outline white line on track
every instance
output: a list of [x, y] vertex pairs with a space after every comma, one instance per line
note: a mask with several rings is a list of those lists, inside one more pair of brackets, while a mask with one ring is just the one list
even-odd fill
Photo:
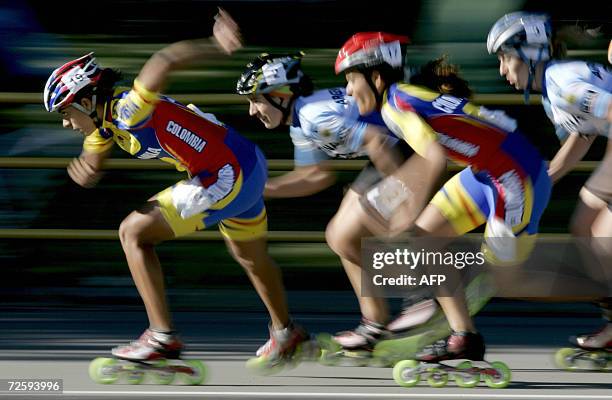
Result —
[[320, 398], [427, 398], [460, 399], [560, 399], [591, 399], [595, 400], [604, 399], [612, 399], [612, 395], [589, 395], [581, 394], [571, 395], [549, 394], [528, 394], [478, 393], [418, 393], [355, 393], [311, 392], [242, 392], [184, 391], [77, 391], [64, 391], [63, 395], [76, 396], [160, 396], [192, 397], [197, 396], [201, 397], [210, 396], [241, 397], [255, 398], [268, 397], [286, 398], [297, 397]]

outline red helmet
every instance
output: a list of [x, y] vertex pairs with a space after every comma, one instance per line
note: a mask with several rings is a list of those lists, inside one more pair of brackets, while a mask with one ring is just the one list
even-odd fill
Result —
[[409, 42], [409, 38], [405, 36], [381, 32], [361, 32], [355, 34], [343, 45], [338, 54], [335, 65], [335, 72], [338, 74], [350, 68], [364, 67], [367, 68], [383, 64], [387, 64], [393, 68], [401, 68], [403, 64], [401, 45]]
[[92, 86], [96, 86], [102, 75], [102, 70], [98, 66], [92, 52], [75, 60], [69, 62], [54, 70], [46, 83], [44, 93], [44, 103], [47, 111], [52, 112], [56, 111], [62, 107], [72, 104], [78, 93], [87, 88]]

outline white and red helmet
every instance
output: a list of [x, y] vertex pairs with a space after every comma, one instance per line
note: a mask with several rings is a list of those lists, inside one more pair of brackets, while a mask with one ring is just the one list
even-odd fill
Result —
[[[63, 107], [70, 105], [74, 102], [76, 96], [85, 89], [96, 86], [102, 75], [102, 70], [97, 64], [92, 52], [75, 60], [69, 62], [54, 70], [45, 85], [44, 94], [44, 104], [47, 111], [52, 112], [56, 111]], [[81, 107], [75, 103], [74, 106]]]
[[338, 74], [349, 69], [356, 68], [369, 68], [381, 65], [386, 64], [395, 69], [400, 69], [403, 65], [402, 45], [409, 43], [409, 38], [405, 36], [381, 32], [361, 32], [353, 35], [343, 46], [340, 50], [336, 59], [335, 66], [335, 72]]

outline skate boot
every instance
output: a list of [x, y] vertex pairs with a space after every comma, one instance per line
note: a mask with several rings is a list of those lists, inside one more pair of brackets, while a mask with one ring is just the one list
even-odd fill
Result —
[[140, 384], [148, 374], [157, 384], [171, 384], [177, 374], [185, 383], [193, 385], [201, 384], [206, 376], [206, 370], [204, 364], [197, 360], [184, 361], [179, 358], [183, 348], [183, 344], [175, 332], [158, 332], [147, 328], [138, 340], [126, 345], [113, 348], [112, 352], [113, 358], [96, 358], [90, 363], [89, 372], [91, 379], [96, 382], [106, 384], [115, 383], [124, 375], [128, 384]]
[[374, 347], [387, 333], [384, 325], [374, 322], [362, 317], [361, 323], [354, 330], [340, 332], [333, 336], [325, 334], [320, 334], [317, 338], [322, 348], [320, 362], [325, 365], [365, 366], [370, 364]]
[[270, 336], [269, 340], [256, 351], [256, 356], [247, 360], [246, 368], [259, 375], [269, 375], [280, 372], [284, 367], [295, 367], [301, 360], [316, 359], [319, 355], [318, 347], [311, 342], [309, 334], [299, 325], [290, 322], [287, 327], [279, 330], [274, 330], [271, 325], [269, 326]]
[[422, 375], [426, 376], [428, 384], [433, 387], [444, 387], [450, 378], [454, 379], [458, 386], [468, 388], [475, 387], [479, 383], [481, 376], [489, 388], [502, 388], [507, 386], [511, 379], [511, 370], [503, 363], [498, 361], [490, 363], [484, 360], [485, 348], [484, 340], [480, 334], [469, 332], [453, 332], [448, 338], [437, 342], [424, 348], [422, 352], [417, 355], [417, 360], [403, 360], [396, 364], [393, 370], [393, 377], [398, 385], [406, 387], [416, 386]]
[[555, 362], [561, 368], [568, 370], [590, 370], [601, 371], [612, 370], [612, 322], [608, 322], [603, 328], [596, 332], [591, 334], [582, 334], [570, 337], [570, 342], [577, 348], [564, 348], [559, 350], [555, 356]]
[[130, 344], [116, 347], [112, 349], [112, 355], [119, 359], [138, 362], [147, 361], [153, 361], [159, 359], [178, 359], [184, 346], [177, 334], [173, 332], [168, 333], [158, 332], [147, 328], [137, 341], [131, 342]]
[[[447, 337], [452, 333], [446, 318], [437, 303], [427, 297], [427, 292], [421, 292], [420, 297], [418, 292], [413, 297], [404, 303], [405, 307], [400, 316], [387, 325], [390, 335], [376, 345], [373, 352], [373, 358], [379, 361], [383, 365], [391, 366], [404, 359], [414, 359], [417, 353], [427, 346]], [[470, 316], [475, 315], [486, 305], [495, 292], [496, 288], [491, 275], [483, 272], [479, 274], [470, 281], [465, 290], [465, 296]], [[416, 315], [410, 315], [413, 310]]]

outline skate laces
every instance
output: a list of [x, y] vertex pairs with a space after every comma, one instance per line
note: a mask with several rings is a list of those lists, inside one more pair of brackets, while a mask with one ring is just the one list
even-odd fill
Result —
[[341, 332], [336, 335], [339, 337], [347, 337], [355, 335], [361, 337], [365, 339], [367, 343], [372, 343], [377, 342], [384, 333], [385, 329], [384, 325], [375, 322], [362, 317], [360, 324], [352, 331], [347, 331]]
[[439, 340], [429, 345], [424, 348], [425, 352], [439, 356], [451, 353], [457, 354], [463, 352], [466, 346], [466, 341], [465, 337], [472, 335], [479, 335], [474, 333], [468, 332], [459, 332], [453, 331], [451, 335], [448, 338]]
[[175, 333], [170, 333], [158, 332], [151, 329], [148, 329], [143, 332], [143, 334], [135, 341], [130, 342], [130, 346], [135, 348], [144, 347], [152, 347], [158, 349], [162, 349], [171, 345], [173, 341], [178, 342]]
[[423, 352], [429, 354], [440, 356], [448, 353], [448, 347], [447, 340], [445, 339], [441, 339], [423, 348]]
[[151, 346], [150, 341], [151, 339], [155, 340], [153, 337], [153, 333], [149, 328], [142, 333], [138, 339], [129, 343], [129, 347], [136, 348]]
[[256, 356], [268, 355], [275, 351], [281, 353], [285, 345], [290, 343], [295, 335], [299, 333], [299, 329], [291, 321], [288, 326], [282, 329], [274, 330], [270, 324], [269, 330], [270, 332], [270, 337], [266, 343], [257, 350]]
[[384, 329], [384, 325], [376, 323], [372, 321], [366, 320], [362, 320], [355, 330], [355, 333], [359, 335], [364, 337], [370, 341], [374, 341], [378, 340], [383, 333]]

